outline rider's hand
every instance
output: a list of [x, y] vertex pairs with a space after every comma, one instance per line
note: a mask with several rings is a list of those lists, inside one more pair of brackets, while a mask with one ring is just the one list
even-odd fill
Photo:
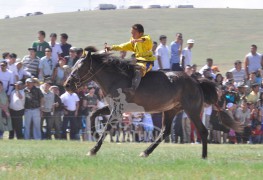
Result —
[[107, 51], [111, 51], [112, 50], [110, 46], [105, 46], [105, 50]]

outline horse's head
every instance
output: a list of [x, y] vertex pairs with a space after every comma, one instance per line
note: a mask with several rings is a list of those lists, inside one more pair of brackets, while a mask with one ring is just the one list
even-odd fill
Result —
[[86, 47], [85, 50], [87, 52], [85, 56], [78, 60], [72, 69], [71, 73], [67, 79], [64, 84], [64, 86], [66, 90], [75, 92], [78, 89], [85, 83], [92, 80], [94, 73], [95, 70], [93, 66], [92, 56], [91, 53], [93, 52], [97, 52], [96, 48], [89, 46], [90, 47]]

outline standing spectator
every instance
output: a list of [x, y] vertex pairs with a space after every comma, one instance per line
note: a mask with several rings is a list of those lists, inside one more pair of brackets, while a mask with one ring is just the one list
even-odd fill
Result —
[[191, 67], [192, 63], [192, 51], [191, 51], [194, 45], [194, 40], [192, 39], [188, 39], [187, 42], [187, 47], [184, 48], [182, 52], [182, 67], [184, 68], [188, 65], [190, 65]]
[[65, 91], [63, 85], [66, 79], [67, 78], [66, 73], [64, 66], [66, 64], [66, 60], [62, 57], [60, 57], [58, 63], [59, 64], [55, 67], [53, 75], [52, 80], [54, 83], [55, 84], [59, 87], [61, 93], [62, 95]]
[[9, 105], [12, 122], [13, 127], [13, 131], [10, 131], [9, 134], [9, 139], [14, 139], [14, 135], [16, 135], [17, 139], [22, 139], [24, 138], [22, 130], [23, 128], [23, 120], [25, 105], [25, 93], [23, 87], [23, 82], [19, 81], [18, 80], [15, 84], [15, 90], [11, 92], [10, 99], [10, 105]]
[[[40, 88], [44, 97], [44, 106], [45, 107], [41, 108], [42, 116], [41, 120], [42, 134], [42, 139], [51, 139], [51, 130], [52, 128], [51, 123], [53, 116], [54, 107], [55, 101], [55, 97], [54, 93], [50, 92], [49, 89], [51, 85], [51, 82], [47, 80], [46, 81], [42, 86], [41, 84], [41, 88]], [[43, 132], [43, 129], [44, 119], [46, 123], [46, 133]]]
[[10, 53], [8, 52], [4, 52], [3, 54], [2, 52], [2, 58], [4, 59], [1, 59], [7, 61], [10, 57]]
[[0, 80], [0, 139], [2, 139], [3, 132], [6, 131], [11, 131], [12, 129], [12, 124], [9, 111], [8, 108], [9, 104], [8, 102], [8, 98], [5, 92], [3, 86], [3, 84]]
[[67, 133], [68, 123], [70, 123], [70, 139], [73, 140], [78, 140], [79, 138], [79, 134], [76, 119], [78, 115], [79, 104], [79, 100], [80, 100], [77, 94], [75, 93], [74, 93], [68, 89], [66, 89], [66, 92], [60, 96], [62, 102], [64, 106], [64, 112], [62, 128], [62, 139], [67, 139]]
[[142, 123], [143, 114], [139, 112], [132, 112], [132, 116], [133, 132], [133, 140], [131, 141], [136, 142], [141, 142], [143, 139], [142, 133], [143, 129], [141, 122]]
[[[174, 117], [172, 124], [171, 135], [171, 139], [172, 143], [177, 143], [179, 142], [178, 139], [180, 136], [180, 143], [183, 143], [183, 135], [182, 124], [183, 112], [184, 111], [180, 112]], [[167, 137], [165, 140], [166, 143], [170, 141], [169, 137], [168, 139]]]
[[191, 122], [190, 118], [188, 118], [187, 114], [185, 112], [183, 113], [182, 124], [183, 138], [183, 142], [186, 143], [190, 143], [191, 141], [190, 137], [191, 131]]
[[[158, 45], [156, 41], [153, 41], [152, 51], [154, 58], [155, 56], [157, 60], [156, 50]], [[152, 68], [152, 71], [158, 71], [160, 69], [159, 65], [158, 60], [153, 62], [155, 63], [154, 64]], [[135, 61], [136, 63], [136, 59], [135, 58], [134, 56], [132, 59], [133, 60], [135, 60], [134, 63]]]
[[[235, 114], [236, 120], [241, 123], [244, 127], [247, 127], [251, 125], [250, 116], [250, 110], [247, 106], [247, 102], [245, 101], [244, 100], [241, 104], [241, 105], [237, 110]], [[242, 133], [236, 133], [237, 143], [241, 143], [243, 139], [243, 143], [246, 143], [243, 138], [244, 134]]]
[[43, 95], [40, 89], [35, 87], [34, 84], [34, 80], [31, 78], [27, 78], [29, 79], [26, 79], [25, 98], [25, 127], [24, 136], [26, 140], [30, 139], [30, 128], [32, 121], [33, 123], [33, 138], [37, 140], [40, 140], [41, 138], [41, 131], [40, 127], [41, 117], [41, 110], [39, 109], [44, 107]]
[[243, 83], [245, 81], [246, 77], [246, 73], [244, 68], [242, 68], [242, 62], [240, 60], [236, 60], [234, 64], [234, 68], [230, 69], [229, 72], [232, 72], [235, 85], [237, 86], [239, 83]]
[[211, 58], [207, 58], [206, 61], [206, 65], [202, 67], [199, 71], [199, 73], [203, 75], [204, 73], [204, 71], [208, 69], [210, 72], [211, 73], [212, 73], [213, 59]]
[[9, 70], [7, 68], [7, 62], [5, 61], [1, 61], [3, 62], [0, 62], [1, 69], [0, 74], [0, 80], [2, 83], [4, 90], [7, 94], [8, 95], [10, 95], [13, 89], [14, 81], [14, 77], [13, 73]]
[[171, 57], [170, 61], [171, 65], [171, 70], [174, 71], [181, 71], [183, 70], [181, 66], [180, 65], [180, 59], [182, 51], [183, 40], [182, 33], [177, 33], [176, 36], [176, 40], [172, 42], [170, 46], [171, 46]]
[[40, 60], [39, 57], [36, 56], [36, 53], [37, 49], [35, 48], [29, 48], [28, 47], [29, 55], [24, 56], [24, 58], [22, 60], [23, 65], [23, 69], [29, 72], [33, 76], [37, 78], [38, 78], [39, 70], [39, 64]]
[[15, 53], [11, 53], [9, 57], [10, 57], [7, 61], [8, 66], [8, 70], [9, 70], [13, 73], [14, 77], [14, 80], [15, 82], [18, 81], [18, 74], [16, 64], [15, 66], [17, 55]]
[[151, 114], [147, 113], [144, 113], [143, 119], [142, 122], [143, 120], [144, 136], [144, 142], [153, 142], [153, 128], [154, 130], [152, 118]]
[[49, 90], [55, 95], [54, 106], [53, 111], [53, 115], [50, 123], [50, 127], [54, 127], [55, 131], [55, 139], [61, 139], [61, 124], [62, 126], [61, 119], [63, 107], [63, 105], [61, 101], [60, 96], [59, 87], [57, 86], [51, 86]]
[[50, 47], [49, 45], [45, 40], [45, 36], [46, 36], [45, 32], [41, 30], [41, 31], [38, 32], [38, 41], [37, 41], [32, 44], [32, 48], [36, 48], [36, 56], [40, 58], [41, 58], [45, 56], [45, 49]]
[[78, 59], [77, 52], [77, 48], [75, 47], [71, 47], [69, 50], [69, 56], [65, 56], [66, 62], [67, 65], [71, 68], [73, 67], [79, 58]]
[[61, 48], [60, 44], [56, 42], [57, 38], [57, 34], [55, 33], [51, 33], [50, 35], [50, 39], [49, 46], [50, 46], [52, 50], [52, 54], [51, 56], [53, 61], [53, 65], [54, 64], [56, 65], [58, 62], [58, 60], [62, 53], [63, 53]]
[[68, 37], [69, 36], [65, 33], [61, 33], [63, 34], [60, 34], [60, 47], [61, 45], [62, 52], [61, 56], [64, 57], [69, 55], [69, 49], [72, 47], [71, 44], [67, 43]]
[[255, 72], [259, 69], [261, 69], [261, 54], [257, 53], [257, 46], [253, 44], [250, 49], [250, 53], [247, 54], [245, 58], [245, 65], [246, 77], [248, 80], [250, 72]]
[[19, 62], [16, 62], [15, 64], [17, 68], [18, 78], [19, 81], [23, 81], [27, 78], [31, 77], [32, 76], [30, 72], [29, 72], [24, 69], [23, 68], [23, 64], [20, 60]]
[[169, 53], [169, 49], [167, 45], [166, 46], [167, 41], [167, 37], [165, 35], [161, 35], [159, 39], [160, 40], [160, 44], [157, 48], [156, 51], [157, 61], [160, 69], [170, 70], [171, 66], [170, 64]]
[[190, 65], [186, 65], [184, 71], [188, 76], [191, 76], [193, 71], [191, 66]]
[[45, 51], [46, 56], [42, 57], [39, 64], [39, 80], [41, 81], [45, 80], [43, 79], [47, 77], [52, 77], [53, 73], [53, 71], [55, 67], [54, 61], [52, 59], [51, 52], [52, 54], [52, 49], [50, 48], [46, 48]]

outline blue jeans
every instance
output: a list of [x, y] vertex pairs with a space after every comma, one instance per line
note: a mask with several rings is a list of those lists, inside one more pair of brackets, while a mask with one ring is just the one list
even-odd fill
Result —
[[40, 124], [41, 120], [40, 109], [38, 108], [34, 108], [36, 109], [26, 109], [25, 112], [24, 116], [25, 120], [25, 130], [24, 135], [25, 139], [30, 139], [30, 127], [32, 121], [33, 123], [33, 138], [36, 140], [41, 140], [41, 126]]
[[70, 123], [70, 139], [73, 140], [78, 140], [80, 139], [79, 134], [79, 130], [78, 126], [77, 117], [75, 117], [75, 111], [67, 111], [67, 114], [64, 114], [62, 126], [62, 136], [61, 138], [65, 140], [67, 139], [67, 131], [66, 131], [68, 127], [68, 123]]

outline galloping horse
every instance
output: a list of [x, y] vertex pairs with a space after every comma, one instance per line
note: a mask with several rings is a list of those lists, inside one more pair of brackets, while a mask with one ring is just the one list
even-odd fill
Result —
[[[128, 103], [134, 103], [143, 108], [147, 112], [153, 113], [160, 112], [164, 113], [163, 114], [161, 134], [156, 139], [146, 150], [142, 152], [140, 156], [147, 157], [159, 144], [165, 138], [170, 135], [172, 120], [177, 113], [184, 110], [185, 112], [194, 124], [200, 134], [202, 142], [202, 158], [207, 158], [207, 141], [208, 131], [202, 123], [200, 116], [203, 109], [203, 103], [214, 104], [217, 102], [217, 92], [216, 85], [211, 81], [204, 79], [197, 80], [190, 77], [184, 73], [176, 73], [171, 76], [167, 76], [164, 72], [150, 72], [145, 75], [136, 91], [134, 96], [126, 95]], [[113, 98], [115, 98], [119, 96], [118, 90], [130, 87], [135, 65], [122, 61], [108, 53], [97, 53], [97, 50], [93, 47], [88, 47], [84, 49], [89, 53], [76, 63], [71, 74], [66, 81], [64, 85], [67, 90], [75, 91], [85, 83], [92, 80], [99, 84], [104, 94]], [[106, 135], [106, 131], [109, 127], [109, 126], [113, 112], [117, 110], [106, 106], [93, 113], [91, 117], [92, 131], [96, 130], [94, 126], [95, 117], [99, 115], [111, 115], [105, 126], [104, 130], [97, 143], [88, 153], [90, 155], [96, 155], [101, 146]], [[222, 124], [237, 131], [241, 129], [240, 125], [235, 121], [226, 113], [224, 111], [220, 111], [220, 117]], [[125, 110], [129, 112], [134, 112], [133, 108]]]

